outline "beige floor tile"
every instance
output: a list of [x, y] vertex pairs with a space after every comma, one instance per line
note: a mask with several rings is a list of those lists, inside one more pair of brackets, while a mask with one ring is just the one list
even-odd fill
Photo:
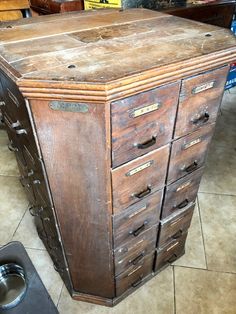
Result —
[[229, 274], [189, 268], [180, 267], [176, 266], [175, 269], [176, 314], [236, 314], [236, 274]]
[[236, 272], [236, 246], [235, 242], [236, 236], [236, 196], [215, 195], [205, 194], [199, 194], [199, 203], [202, 220], [202, 225], [208, 269], [229, 272]]
[[27, 249], [27, 252], [37, 271], [44, 284], [52, 299], [55, 304], [56, 305], [57, 305], [63, 284], [62, 280], [58, 273], [54, 270], [53, 264], [51, 259], [47, 252], [43, 250]]
[[[213, 141], [211, 145], [211, 152], [214, 151], [214, 147], [215, 145], [220, 146], [218, 145], [230, 148], [236, 148], [236, 113], [224, 110], [221, 110], [217, 120], [215, 132], [213, 137]], [[235, 101], [236, 103], [236, 99], [235, 97]]]
[[0, 244], [4, 245], [11, 240], [13, 235], [25, 212], [28, 206], [28, 202], [26, 198], [25, 194], [21, 185], [18, 178], [14, 177], [10, 177], [0, 176]]
[[9, 141], [7, 135], [7, 134], [4, 130], [0, 130], [0, 175], [19, 176], [19, 173], [16, 160], [15, 155], [14, 153], [9, 151], [8, 146]]
[[178, 265], [183, 266], [201, 268], [206, 269], [206, 265], [204, 249], [202, 234], [200, 221], [199, 216], [198, 207], [196, 204], [191, 224], [186, 242], [185, 249], [185, 255], [184, 255], [175, 262], [174, 265]]
[[41, 249], [45, 249], [44, 245], [43, 244], [37, 233], [36, 228], [34, 224], [34, 219], [30, 214], [28, 210], [27, 211], [23, 218], [14, 235], [13, 240], [18, 241], [20, 241], [25, 247], [30, 248]]
[[225, 194], [236, 195], [236, 154], [235, 149], [222, 146], [212, 145], [207, 159], [205, 170], [200, 186], [199, 191], [201, 192], [212, 193]]
[[228, 110], [226, 111], [235, 112], [236, 114], [236, 87], [233, 88], [229, 90], [225, 91], [221, 106], [221, 109]]
[[152, 314], [173, 314], [174, 312], [173, 278], [173, 274], [171, 266], [159, 274], [154, 278], [143, 286], [133, 294], [113, 308], [109, 308], [102, 306], [87, 303], [83, 302], [73, 301], [70, 297], [65, 287], [63, 287], [63, 291], [60, 299], [58, 307], [60, 314], [75, 314], [79, 313], [88, 314], [139, 314], [147, 313]]

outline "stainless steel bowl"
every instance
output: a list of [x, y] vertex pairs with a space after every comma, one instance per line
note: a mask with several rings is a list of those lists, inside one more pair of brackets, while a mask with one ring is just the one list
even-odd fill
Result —
[[14, 307], [19, 304], [24, 297], [27, 289], [27, 285], [25, 275], [24, 269], [20, 266], [14, 263], [7, 263], [9, 264], [0, 265], [0, 310], [5, 310]]

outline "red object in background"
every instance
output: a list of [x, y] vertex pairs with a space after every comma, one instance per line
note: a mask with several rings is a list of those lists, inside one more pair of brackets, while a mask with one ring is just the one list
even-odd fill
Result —
[[59, 2], [55, 0], [30, 0], [31, 5], [32, 9], [40, 14], [45, 14], [62, 13], [72, 11], [78, 11], [83, 10], [84, 7], [83, 0], [67, 1], [61, 1]]

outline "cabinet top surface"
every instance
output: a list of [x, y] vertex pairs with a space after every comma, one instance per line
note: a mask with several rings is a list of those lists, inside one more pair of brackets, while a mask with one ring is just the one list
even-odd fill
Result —
[[87, 82], [96, 85], [122, 80], [145, 73], [146, 76], [155, 76], [154, 71], [170, 77], [177, 71], [182, 73], [194, 68], [198, 69], [201, 63], [207, 62], [212, 67], [222, 65], [236, 59], [236, 43], [235, 38], [229, 30], [144, 9], [132, 9], [124, 11], [110, 10], [80, 12], [45, 16], [8, 23], [2, 23], [0, 30], [0, 66], [5, 68], [16, 80], [20, 81], [19, 85], [26, 85], [35, 82], [43, 82], [47, 84], [66, 82], [73, 84], [83, 83]]

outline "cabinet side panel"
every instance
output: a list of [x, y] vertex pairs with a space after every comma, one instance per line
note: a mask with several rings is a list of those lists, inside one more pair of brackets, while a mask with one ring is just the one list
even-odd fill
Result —
[[[30, 103], [47, 172], [50, 186], [64, 246], [75, 291], [110, 298], [114, 296], [113, 264], [112, 253], [111, 207], [110, 174], [110, 152], [109, 125], [106, 119], [107, 112], [104, 105], [84, 104], [80, 107], [85, 112], [71, 112], [63, 111], [68, 104], [63, 103], [61, 110], [49, 108], [52, 102], [33, 100]], [[72, 108], [74, 104], [68, 106]]]

